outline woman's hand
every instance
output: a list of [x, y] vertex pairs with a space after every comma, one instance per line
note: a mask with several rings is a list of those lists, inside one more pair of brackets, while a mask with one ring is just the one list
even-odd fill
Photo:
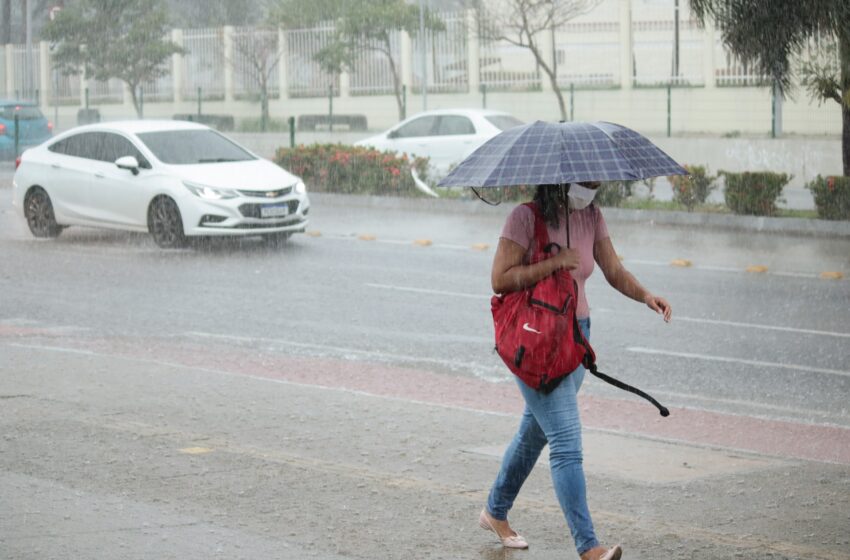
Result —
[[577, 269], [580, 263], [580, 256], [578, 250], [571, 248], [562, 248], [553, 258], [557, 264], [558, 269], [562, 269], [573, 270]]
[[644, 301], [649, 308], [663, 315], [665, 322], [670, 322], [672, 315], [672, 308], [665, 298], [656, 296], [649, 293], [644, 296]]

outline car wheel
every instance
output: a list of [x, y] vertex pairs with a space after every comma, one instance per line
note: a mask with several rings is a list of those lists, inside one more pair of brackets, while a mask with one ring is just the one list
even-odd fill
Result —
[[184, 234], [182, 219], [179, 209], [173, 199], [164, 196], [154, 199], [149, 208], [148, 217], [149, 230], [156, 244], [162, 248], [181, 248], [186, 246], [186, 238]]
[[285, 244], [290, 237], [292, 232], [276, 232], [272, 233], [263, 234], [262, 237], [264, 241], [267, 245], [275, 247]]
[[27, 195], [24, 204], [24, 212], [30, 230], [35, 237], [40, 238], [56, 238], [61, 232], [63, 227], [57, 224], [49, 195], [41, 188], [35, 187]]

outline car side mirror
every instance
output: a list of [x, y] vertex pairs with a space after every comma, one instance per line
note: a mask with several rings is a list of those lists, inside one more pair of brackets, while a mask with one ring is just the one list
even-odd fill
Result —
[[138, 175], [139, 171], [139, 163], [134, 156], [123, 156], [115, 161], [115, 163], [118, 168], [125, 169], [131, 171], [133, 175]]
[[394, 139], [399, 137], [399, 134], [397, 130], [393, 130], [388, 133], [387, 136], [388, 139]]

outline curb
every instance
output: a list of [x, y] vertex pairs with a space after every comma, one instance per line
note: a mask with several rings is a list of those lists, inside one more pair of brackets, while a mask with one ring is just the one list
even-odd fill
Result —
[[[626, 223], [643, 223], [691, 228], [709, 228], [725, 230], [830, 238], [850, 238], [850, 221], [833, 221], [816, 219], [751, 216], [675, 211], [642, 210], [604, 207], [606, 221]], [[436, 199], [321, 193], [309, 193], [312, 201], [381, 209], [504, 216], [515, 206], [512, 202], [493, 207], [474, 199]]]

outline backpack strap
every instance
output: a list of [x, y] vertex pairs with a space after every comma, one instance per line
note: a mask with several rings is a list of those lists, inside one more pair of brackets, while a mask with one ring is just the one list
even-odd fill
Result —
[[549, 241], [547, 225], [541, 210], [534, 201], [523, 204], [532, 210], [534, 221], [534, 239], [535, 245], [532, 257], [532, 263], [541, 260], [542, 256], [548, 253], [551, 245]]

